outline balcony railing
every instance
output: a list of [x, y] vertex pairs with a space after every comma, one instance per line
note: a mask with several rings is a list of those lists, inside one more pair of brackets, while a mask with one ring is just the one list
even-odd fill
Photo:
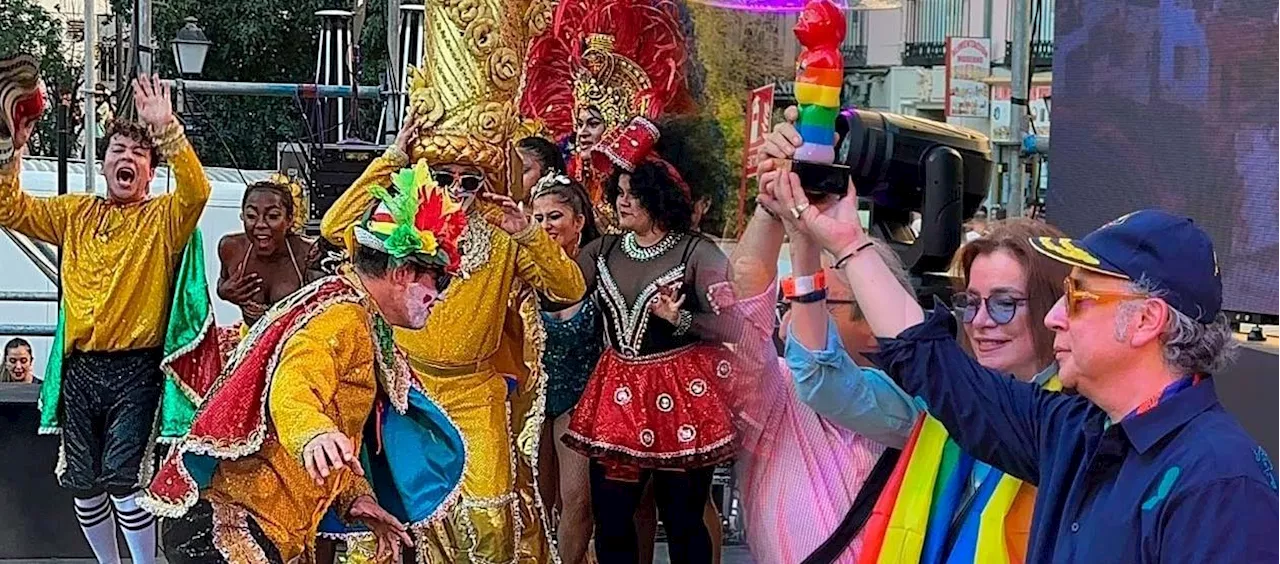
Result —
[[841, 50], [843, 58], [845, 70], [867, 66], [867, 47], [864, 43], [855, 45], [847, 43], [841, 46]]
[[[1051, 68], [1054, 50], [1055, 0], [1041, 0], [1034, 3], [1030, 16], [1032, 24], [1031, 51], [1031, 64], [1034, 69], [1041, 70]], [[1007, 67], [1011, 65], [1012, 53], [1012, 41], [1006, 41], [1005, 55], [999, 65]], [[1013, 22], [1012, 7], [1012, 2], [1010, 2], [1006, 22]], [[1007, 29], [1006, 37], [1011, 39], [1013, 35], [1011, 29]]]
[[[1034, 69], [1047, 69], [1052, 67], [1054, 51], [1054, 44], [1051, 38], [1049, 41], [1033, 41], [1031, 45], [1031, 64]], [[1012, 49], [1012, 42], [1006, 42], [1005, 51], [1006, 55], [1000, 66], [1011, 67]]]
[[903, 5], [905, 25], [903, 64], [909, 66], [931, 66], [945, 64], [945, 42], [948, 37], [968, 35], [969, 0], [907, 0]]

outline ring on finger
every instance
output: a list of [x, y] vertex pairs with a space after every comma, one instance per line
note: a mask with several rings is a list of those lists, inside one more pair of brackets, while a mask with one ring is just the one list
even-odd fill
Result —
[[805, 202], [791, 208], [791, 213], [795, 219], [800, 219], [803, 213], [808, 209], [810, 205], [808, 202]]

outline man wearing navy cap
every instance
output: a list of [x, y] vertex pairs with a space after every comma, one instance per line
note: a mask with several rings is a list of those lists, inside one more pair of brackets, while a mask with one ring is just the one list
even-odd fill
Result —
[[879, 364], [910, 394], [920, 396], [963, 450], [1038, 488], [1027, 561], [1041, 563], [1232, 563], [1277, 562], [1277, 530], [1280, 524], [1276, 477], [1270, 459], [1218, 402], [1211, 376], [1229, 364], [1236, 344], [1221, 309], [1221, 279], [1211, 241], [1191, 220], [1150, 209], [1117, 219], [1080, 240], [1042, 238], [1032, 242], [1039, 252], [1075, 267], [1064, 282], [1065, 294], [1043, 320], [1054, 332], [1060, 381], [1080, 395], [1053, 394], [981, 366], [955, 340], [955, 317], [943, 306], [926, 315], [908, 294], [895, 286], [882, 258], [864, 251], [867, 243], [853, 196], [823, 209], [810, 205], [795, 173], [778, 175], [767, 196], [791, 211], [800, 228], [840, 261], [864, 315], [879, 339]]

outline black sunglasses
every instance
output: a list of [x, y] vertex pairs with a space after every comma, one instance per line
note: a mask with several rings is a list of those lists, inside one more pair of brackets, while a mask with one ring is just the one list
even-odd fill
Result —
[[976, 316], [979, 308], [984, 302], [988, 316], [998, 325], [1009, 324], [1016, 314], [1018, 306], [1027, 302], [1026, 298], [1019, 298], [1003, 292], [996, 292], [985, 298], [969, 293], [957, 293], [952, 296], [952, 302], [953, 310], [963, 323], [967, 324], [972, 323]]
[[[775, 319], [780, 325], [783, 318], [792, 306], [792, 302], [788, 300], [779, 300], [775, 306]], [[829, 310], [834, 306], [845, 305], [856, 305], [854, 300], [834, 299], [828, 298], [825, 302]]]
[[447, 171], [432, 171], [432, 178], [437, 185], [444, 188], [450, 188], [457, 182], [465, 192], [475, 192], [480, 190], [484, 180], [482, 176], [466, 174], [457, 175]]

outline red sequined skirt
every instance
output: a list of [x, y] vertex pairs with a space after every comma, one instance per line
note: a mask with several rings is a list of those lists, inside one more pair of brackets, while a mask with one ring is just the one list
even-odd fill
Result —
[[723, 391], [734, 370], [733, 355], [723, 347], [698, 344], [643, 358], [626, 358], [610, 347], [603, 353], [574, 411], [569, 429], [564, 438], [566, 444], [587, 456], [603, 463], [611, 474], [632, 473], [642, 469], [695, 469], [718, 464], [733, 457], [735, 433]]

